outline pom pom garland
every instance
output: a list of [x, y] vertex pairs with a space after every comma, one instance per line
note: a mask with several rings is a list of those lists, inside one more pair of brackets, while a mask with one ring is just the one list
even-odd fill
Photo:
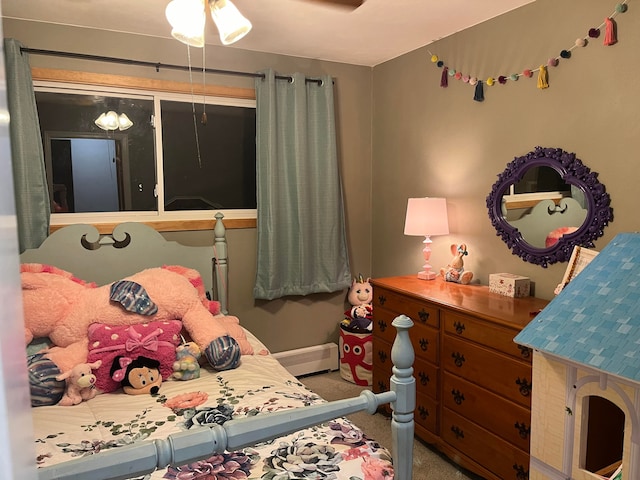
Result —
[[[549, 87], [547, 67], [555, 67], [559, 65], [560, 58], [565, 59], [570, 59], [572, 55], [572, 50], [577, 47], [586, 47], [589, 43], [589, 39], [599, 38], [602, 27], [606, 28], [603, 43], [606, 46], [614, 45], [617, 41], [617, 26], [613, 18], [617, 15], [626, 12], [628, 8], [628, 0], [624, 0], [617, 4], [613, 13], [604, 19], [603, 23], [599, 26], [590, 28], [587, 36], [575, 39], [573, 47], [561, 50], [558, 56], [549, 58], [545, 64], [534, 70], [527, 68], [520, 73], [514, 73], [510, 75], [488, 76], [485, 82], [487, 86], [494, 86], [496, 81], [500, 84], [505, 84], [509, 81], [516, 81], [522, 76], [531, 78], [534, 72], [538, 72], [537, 89], [545, 89]], [[447, 77], [449, 76], [475, 87], [474, 100], [482, 102], [484, 98], [483, 82], [476, 77], [464, 74], [458, 70], [449, 67], [436, 55], [429, 52], [431, 56], [431, 62], [436, 64], [440, 68], [444, 67], [441, 79], [441, 87], [448, 87]]]

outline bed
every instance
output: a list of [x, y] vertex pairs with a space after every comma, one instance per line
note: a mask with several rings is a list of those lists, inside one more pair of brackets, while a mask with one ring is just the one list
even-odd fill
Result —
[[[367, 391], [355, 398], [326, 402], [283, 368], [252, 333], [240, 326], [251, 353], [243, 352], [236, 367], [215, 369], [201, 361], [197, 377], [183, 381], [173, 378], [163, 380], [156, 394], [127, 395], [122, 389], [101, 393], [70, 406], [34, 402], [34, 384], [32, 390], [33, 420], [39, 479], [230, 479], [253, 478], [278, 479], [408, 479], [412, 478], [413, 412], [415, 401], [415, 381], [412, 375], [413, 352], [409, 338], [410, 319], [401, 315], [393, 323], [397, 330], [392, 356], [394, 367], [390, 391], [377, 394]], [[70, 273], [75, 283], [96, 282], [88, 288], [100, 289], [102, 285], [114, 285], [134, 274], [169, 265], [195, 270], [201, 274], [207, 305], [216, 303], [221, 313], [210, 315], [215, 321], [232, 319], [227, 299], [227, 244], [222, 214], [216, 215], [213, 247], [186, 246], [169, 241], [150, 227], [137, 223], [125, 223], [117, 226], [111, 235], [100, 235], [91, 225], [71, 225], [54, 232], [38, 249], [24, 251], [20, 262], [31, 269], [38, 265]], [[392, 403], [392, 445], [386, 448], [367, 436], [345, 417], [351, 413], [365, 410], [373, 414], [384, 403]], [[42, 338], [34, 338], [27, 350], [29, 359], [48, 360], [39, 350], [47, 347]], [[96, 384], [89, 389], [93, 395]]]

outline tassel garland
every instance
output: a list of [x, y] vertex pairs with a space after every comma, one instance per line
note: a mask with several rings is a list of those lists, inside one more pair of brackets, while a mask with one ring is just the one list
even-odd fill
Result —
[[474, 100], [480, 102], [484, 101], [483, 85], [483, 81], [478, 81], [475, 87]]
[[538, 79], [537, 84], [537, 88], [542, 89], [548, 88], [549, 87], [548, 80], [548, 76], [547, 67], [543, 65], [541, 65], [539, 69]]
[[613, 45], [617, 42], [616, 33], [616, 27], [615, 23], [611, 18], [607, 17], [605, 20], [605, 30], [604, 45], [607, 46]]
[[549, 67], [557, 67], [561, 61], [572, 59], [572, 52], [575, 47], [586, 47], [590, 41], [597, 39], [603, 34], [603, 46], [610, 46], [617, 43], [617, 15], [627, 12], [629, 0], [619, 0], [613, 13], [605, 18], [603, 23], [598, 26], [589, 28], [586, 34], [577, 38], [570, 48], [562, 49], [558, 55], [551, 56], [546, 63], [535, 70], [526, 67], [519, 73], [504, 74], [496, 76], [488, 76], [484, 82], [479, 80], [477, 76], [465, 74], [457, 69], [447, 65], [442, 59], [430, 52], [432, 64], [443, 69], [440, 81], [440, 87], [445, 88], [449, 85], [448, 76], [474, 87], [474, 100], [480, 102], [484, 101], [484, 91], [485, 85], [491, 88], [497, 85], [504, 85], [511, 81], [516, 81], [520, 78], [531, 78], [536, 70], [538, 71], [537, 82], [537, 88], [541, 90], [549, 88]]
[[441, 87], [446, 88], [448, 85], [448, 67], [445, 66], [442, 73], [440, 85]]

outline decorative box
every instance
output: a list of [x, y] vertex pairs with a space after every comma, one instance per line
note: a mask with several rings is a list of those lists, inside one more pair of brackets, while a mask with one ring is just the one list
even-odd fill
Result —
[[526, 297], [530, 295], [530, 278], [508, 273], [489, 274], [489, 288], [490, 292], [512, 297]]

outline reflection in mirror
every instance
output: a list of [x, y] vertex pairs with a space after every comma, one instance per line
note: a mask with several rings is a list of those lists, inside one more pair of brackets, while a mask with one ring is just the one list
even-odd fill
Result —
[[605, 191], [604, 186], [598, 182], [596, 173], [591, 171], [572, 153], [567, 153], [560, 149], [536, 147], [534, 151], [522, 157], [515, 158], [500, 175], [487, 199], [489, 214], [497, 233], [514, 253], [527, 261], [545, 267], [549, 264], [568, 260], [574, 245], [593, 247], [593, 240], [603, 235], [603, 228], [613, 219], [609, 196]]
[[[156, 183], [154, 133], [150, 120], [153, 114], [153, 101], [146, 98], [113, 97], [95, 94], [36, 91], [36, 100], [41, 130], [52, 213], [139, 211], [153, 211], [158, 209], [154, 189]], [[95, 120], [108, 109], [126, 113], [134, 125], [125, 131], [106, 131], [95, 125]], [[131, 153], [135, 154], [135, 161], [130, 161]]]

